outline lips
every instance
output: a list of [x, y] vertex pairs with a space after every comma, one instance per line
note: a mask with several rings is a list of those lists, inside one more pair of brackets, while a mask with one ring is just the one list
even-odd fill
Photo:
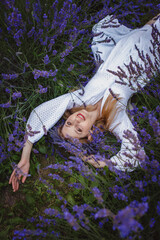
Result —
[[85, 118], [83, 114], [80, 113], [76, 115], [83, 120], [85, 120]]

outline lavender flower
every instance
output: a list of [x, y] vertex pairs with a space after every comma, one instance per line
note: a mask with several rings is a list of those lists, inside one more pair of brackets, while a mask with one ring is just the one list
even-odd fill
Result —
[[46, 65], [50, 63], [49, 56], [47, 54], [44, 58], [44, 64]]
[[157, 213], [160, 217], [160, 201], [158, 201], [157, 203], [156, 210], [157, 208]]
[[19, 175], [28, 177], [32, 175], [28, 174], [27, 174], [22, 171], [18, 166], [18, 165], [13, 162], [11, 163], [13, 164], [11, 164], [16, 173], [17, 178]]
[[3, 74], [2, 72], [2, 78], [5, 80], [9, 80], [17, 78], [19, 75], [17, 74]]
[[27, 34], [28, 37], [30, 38], [34, 35], [35, 31], [35, 27], [32, 27], [32, 28]]
[[117, 185], [115, 185], [115, 186], [111, 188], [110, 186], [109, 190], [112, 194], [113, 193], [114, 198], [118, 198], [120, 200], [128, 202], [126, 201], [128, 201], [128, 197], [126, 196], [125, 196], [124, 192], [127, 192], [125, 188], [120, 187]]
[[25, 6], [26, 12], [29, 12], [30, 8], [30, 1], [28, 0], [26, 0], [26, 5]]
[[97, 187], [93, 187], [95, 188], [92, 188], [92, 192], [93, 192], [95, 198], [97, 199], [98, 203], [102, 204], [103, 202], [102, 194], [98, 188]]
[[39, 0], [36, 0], [33, 4], [33, 16], [37, 23], [40, 24], [40, 18], [41, 12], [42, 10], [41, 5]]
[[45, 209], [44, 213], [50, 216], [54, 216], [58, 218], [62, 218], [64, 216], [61, 214], [60, 213], [58, 210], [52, 208], [48, 208], [46, 209]]
[[9, 16], [7, 20], [8, 20], [9, 27], [10, 25], [13, 29], [14, 27], [17, 32], [18, 28], [25, 26], [24, 25], [22, 18], [22, 16], [18, 9], [14, 7], [13, 6], [13, 11]]
[[34, 79], [39, 79], [37, 78], [42, 77], [47, 78], [55, 76], [58, 70], [57, 69], [53, 72], [52, 70], [47, 71], [41, 70], [43, 71], [35, 69], [34, 69], [33, 73], [34, 77]]
[[13, 134], [9, 134], [8, 138], [9, 142], [10, 142], [14, 141], [14, 137]]
[[65, 165], [58, 163], [56, 164], [52, 164], [48, 166], [45, 168], [43, 169], [49, 169], [47, 168], [51, 169], [49, 168], [54, 169], [58, 169], [62, 171], [62, 170], [70, 174], [72, 174], [72, 170], [66, 165]]
[[93, 208], [87, 204], [84, 204], [79, 206], [77, 205], [73, 206], [73, 211], [76, 212], [76, 216], [80, 221], [81, 225], [85, 226], [86, 229], [87, 226], [81, 221], [84, 220], [85, 220], [85, 223], [89, 223], [89, 222], [84, 212], [85, 211], [91, 211], [89, 212], [93, 211]]
[[39, 88], [40, 89], [36, 89], [36, 92], [42, 94], [47, 92], [48, 88], [46, 87], [47, 88], [43, 88], [43, 86], [39, 84], [38, 86]]
[[15, 4], [15, 0], [9, 0], [5, 2], [7, 3], [6, 4], [7, 8], [11, 9], [12, 8], [13, 8]]
[[120, 232], [121, 237], [124, 238], [129, 237], [132, 232], [138, 232], [139, 230], [143, 230], [143, 228], [141, 224], [136, 220], [134, 219], [137, 217], [142, 216], [147, 212], [148, 208], [148, 203], [139, 203], [135, 201], [133, 201], [132, 203], [125, 208], [119, 211], [117, 215], [114, 218], [113, 228], [115, 231], [116, 227]]
[[151, 218], [149, 224], [149, 225], [152, 229], [155, 223], [156, 222], [154, 218]]
[[23, 237], [26, 237], [30, 235], [35, 236], [40, 236], [44, 238], [46, 238], [47, 234], [48, 233], [46, 233], [42, 230], [41, 229], [31, 230], [24, 229], [22, 230], [16, 230], [14, 231], [14, 235], [13, 240], [16, 240], [17, 239], [16, 234], [18, 237], [18, 239], [22, 239], [20, 238], [26, 239]]
[[43, 127], [44, 135], [47, 135], [47, 130], [44, 124]]
[[9, 102], [1, 104], [0, 103], [0, 107], [5, 108], [9, 108], [11, 106], [11, 102], [9, 100]]
[[68, 67], [68, 71], [72, 71], [74, 68], [74, 64], [70, 64], [69, 69]]
[[18, 98], [21, 98], [22, 96], [21, 92], [14, 92], [12, 95], [12, 99], [15, 100]]
[[84, 189], [84, 185], [83, 187], [81, 183], [71, 183], [73, 184], [68, 184], [68, 186], [76, 189]]
[[64, 209], [63, 211], [64, 215], [64, 219], [66, 219], [68, 223], [72, 226], [75, 231], [79, 230], [80, 227], [73, 215], [70, 213], [68, 209]]
[[54, 57], [57, 53], [57, 50], [53, 50], [52, 53]]
[[95, 215], [95, 219], [100, 218], [112, 217], [113, 219], [114, 215], [110, 210], [106, 209], [100, 209]]
[[48, 17], [45, 13], [43, 16], [44, 22], [44, 24], [43, 22], [44, 27], [49, 27], [50, 23], [48, 19]]
[[25, 142], [27, 140], [28, 136], [32, 137], [33, 136], [36, 134], [40, 133], [40, 131], [32, 131], [32, 127], [28, 124], [27, 123], [27, 128], [24, 138]]
[[149, 117], [149, 122], [153, 129], [155, 137], [159, 138], [160, 141], [160, 124], [158, 120], [154, 115], [150, 114], [149, 113], [148, 119]]
[[135, 181], [135, 187], [139, 188], [140, 192], [144, 192], [144, 186], [143, 181]]
[[12, 92], [9, 90], [11, 89], [6, 88], [5, 91], [8, 93]]
[[61, 182], [64, 182], [64, 179], [57, 174], [51, 174], [51, 173], [47, 175], [50, 177], [52, 177], [53, 181], [55, 179]]

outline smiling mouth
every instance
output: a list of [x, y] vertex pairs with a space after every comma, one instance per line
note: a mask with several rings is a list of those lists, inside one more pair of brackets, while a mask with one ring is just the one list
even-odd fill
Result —
[[76, 115], [83, 120], [85, 120], [85, 118], [83, 114], [80, 113]]

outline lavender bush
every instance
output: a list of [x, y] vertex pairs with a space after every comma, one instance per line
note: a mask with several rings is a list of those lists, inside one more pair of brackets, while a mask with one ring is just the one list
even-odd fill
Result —
[[[50, 146], [49, 156], [56, 159], [42, 171], [47, 172], [47, 178], [38, 170], [39, 176], [39, 184], [46, 193], [51, 203], [37, 215], [29, 219], [25, 218], [27, 228], [16, 227], [12, 239], [79, 239], [83, 238], [92, 239], [160, 239], [159, 223], [160, 217], [160, 203], [159, 199], [160, 193], [160, 165], [159, 160], [160, 124], [159, 120], [160, 116], [160, 77], [159, 72], [147, 86], [134, 96], [132, 105], [133, 109], [128, 112], [139, 135], [140, 141], [146, 152], [146, 156], [142, 153], [138, 156], [141, 161], [141, 166], [135, 171], [131, 173], [124, 173], [115, 170], [113, 165], [108, 161], [108, 166], [103, 169], [95, 169], [81, 161], [82, 154], [96, 154], [96, 159], [107, 160], [118, 151], [120, 145], [112, 134], [103, 134], [96, 129], [93, 135], [93, 141], [90, 147], [83, 145], [77, 141], [67, 142], [57, 140], [57, 145], [52, 146], [52, 137], [43, 138], [35, 147], [34, 152], [47, 153], [44, 141]], [[78, 1], [74, 0], [62, 1], [32, 1], [4, 0], [0, 2], [1, 22], [0, 30], [1, 52], [1, 77], [0, 81], [1, 89], [1, 135], [0, 158], [1, 168], [0, 173], [4, 182], [7, 170], [8, 177], [12, 170], [10, 166], [13, 161], [18, 162], [24, 141], [26, 119], [33, 108], [45, 101], [51, 99], [67, 92], [78, 86], [84, 86], [97, 69], [94, 62], [90, 47], [92, 36], [91, 30], [93, 25], [108, 14], [113, 14], [117, 16], [120, 22], [132, 28], [141, 26], [158, 12], [159, 7], [158, 2], [144, 1], [106, 1], [100, 0]], [[144, 62], [151, 68], [146, 68], [146, 76], [150, 76], [153, 67], [150, 59], [144, 56]], [[133, 70], [139, 73], [140, 67], [131, 60], [131, 65], [126, 67], [133, 75]], [[155, 45], [159, 48], [160, 33], [155, 29], [154, 33]], [[119, 84], [124, 84], [125, 72], [118, 71], [119, 80]], [[35, 168], [31, 166], [31, 175], [34, 175]], [[55, 136], [55, 132], [52, 128], [50, 137]], [[125, 137], [133, 139], [127, 131]], [[157, 71], [160, 64], [160, 59], [157, 59]], [[66, 149], [66, 153], [62, 153], [62, 148]], [[38, 158], [34, 164], [38, 167]], [[33, 155], [33, 159], [37, 158]]]

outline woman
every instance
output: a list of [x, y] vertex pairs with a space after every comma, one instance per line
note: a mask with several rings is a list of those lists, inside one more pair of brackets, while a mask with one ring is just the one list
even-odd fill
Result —
[[[153, 55], [149, 49], [153, 47], [151, 43], [153, 26], [160, 30], [160, 16], [156, 17], [141, 28], [133, 30], [122, 25], [112, 16], [107, 16], [93, 27], [93, 31], [94, 35], [92, 43], [92, 50], [96, 61], [99, 67], [97, 72], [85, 87], [83, 94], [81, 89], [58, 97], [42, 104], [33, 110], [27, 122], [27, 131], [28, 139], [25, 144], [23, 149], [21, 159], [17, 167], [25, 174], [18, 173], [14, 170], [10, 178], [9, 182], [12, 186], [14, 191], [18, 190], [21, 177], [24, 184], [29, 171], [30, 161], [30, 155], [33, 143], [37, 141], [51, 128], [52, 128], [63, 115], [66, 110], [69, 115], [64, 125], [60, 130], [60, 134], [65, 138], [71, 137], [74, 138], [91, 140], [91, 134], [93, 125], [101, 125], [107, 130], [112, 131], [115, 136], [121, 140], [121, 148], [119, 152], [110, 159], [113, 164], [119, 170], [126, 171], [124, 170], [132, 171], [138, 166], [141, 160], [145, 158], [145, 154], [139, 143], [137, 134], [126, 112], [127, 103], [131, 96], [146, 84], [151, 76], [156, 70], [155, 54], [158, 54], [158, 51]], [[94, 156], [88, 158], [82, 155], [82, 159], [87, 161], [96, 167], [102, 167], [106, 166], [106, 162], [100, 161], [95, 161]], [[153, 72], [148, 74], [147, 69], [148, 66], [142, 55], [146, 56], [146, 53], [149, 57], [149, 61], [153, 63]], [[137, 72], [135, 69], [138, 63]]]

